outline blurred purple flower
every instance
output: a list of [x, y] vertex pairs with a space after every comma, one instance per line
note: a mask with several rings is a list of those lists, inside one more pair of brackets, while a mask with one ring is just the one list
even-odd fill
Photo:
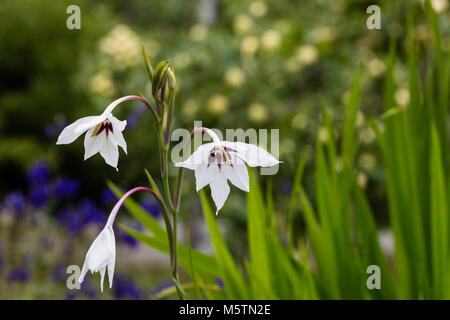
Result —
[[159, 205], [157, 201], [149, 198], [146, 198], [140, 202], [141, 207], [153, 216], [153, 217], [158, 218], [161, 214], [161, 210]]
[[162, 291], [175, 285], [173, 283], [171, 280], [167, 279], [159, 282], [158, 286], [156, 288], [152, 293], [155, 295], [159, 294]]
[[[132, 248], [136, 248], [139, 244], [139, 241], [134, 238], [121, 228], [117, 227], [114, 231], [116, 236], [117, 241], [121, 242], [127, 245]], [[135, 224], [131, 226], [127, 226], [137, 231], [142, 231], [143, 229], [142, 225], [138, 224]]]
[[[91, 299], [94, 299], [98, 297], [98, 289], [91, 285], [90, 281], [84, 281], [82, 285], [81, 286], [81, 293], [87, 296]], [[89, 275], [88, 276], [89, 278]]]
[[50, 193], [49, 187], [46, 185], [36, 185], [30, 190], [29, 197], [30, 204], [35, 207], [40, 208], [46, 205], [49, 199]]
[[127, 279], [121, 275], [117, 275], [114, 280], [113, 291], [115, 297], [120, 299], [127, 298], [138, 300], [139, 299], [143, 299], [145, 296], [144, 291], [137, 286], [132, 280]]
[[49, 169], [47, 165], [44, 161], [40, 160], [38, 160], [28, 169], [27, 176], [27, 180], [28, 184], [32, 187], [46, 185], [48, 182], [50, 177], [50, 173]]
[[291, 193], [292, 189], [292, 184], [290, 180], [286, 178], [285, 178], [281, 180], [280, 187], [282, 193], [287, 194]]
[[18, 191], [15, 191], [10, 193], [5, 197], [4, 201], [3, 206], [2, 206], [4, 210], [10, 210], [14, 212], [17, 216], [21, 216], [24, 212], [26, 208], [26, 201], [25, 197], [22, 192]]
[[84, 199], [79, 205], [79, 210], [84, 214], [82, 214], [85, 218], [85, 223], [91, 223], [96, 224], [101, 226], [106, 223], [106, 216], [103, 211], [99, 210], [93, 201], [89, 199]]
[[50, 251], [54, 249], [55, 247], [55, 241], [52, 237], [45, 235], [41, 238], [41, 243], [44, 249], [45, 250]]
[[60, 134], [64, 128], [65, 128], [67, 123], [66, 122], [64, 118], [60, 118], [55, 121], [56, 122], [52, 124], [48, 124], [44, 129], [44, 133], [46, 137], [50, 138]]
[[114, 202], [118, 201], [118, 197], [108, 188], [105, 188], [102, 192], [100, 197], [100, 201], [103, 206], [106, 206]]
[[66, 279], [66, 267], [60, 262], [56, 264], [51, 274], [51, 279], [55, 282], [59, 282]]
[[25, 282], [29, 280], [30, 276], [28, 271], [24, 268], [15, 268], [10, 271], [7, 278], [8, 282]]
[[88, 224], [94, 224], [99, 227], [103, 226], [106, 221], [106, 216], [102, 211], [98, 209], [93, 201], [89, 199], [85, 199], [79, 204], [77, 208], [71, 207], [67, 207], [62, 210], [57, 216], [58, 222], [65, 226], [69, 232], [69, 233], [74, 234], [78, 233], [82, 228]]
[[78, 193], [80, 188], [80, 184], [79, 180], [62, 177], [55, 182], [53, 189], [53, 191], [56, 197], [61, 198], [70, 198], [76, 196]]
[[127, 128], [129, 129], [133, 129], [137, 126], [141, 116], [145, 113], [146, 109], [145, 105], [141, 104], [141, 105], [136, 106], [132, 111], [127, 119]]
[[223, 279], [219, 278], [220, 277], [215, 277], [215, 283], [222, 289], [224, 289], [224, 283]]
[[65, 297], [65, 300], [75, 300], [77, 296], [76, 292], [75, 291], [71, 291], [67, 293]]

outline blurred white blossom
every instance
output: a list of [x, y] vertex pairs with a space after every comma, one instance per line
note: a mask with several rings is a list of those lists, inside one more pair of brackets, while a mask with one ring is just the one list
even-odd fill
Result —
[[315, 46], [313, 45], [303, 45], [297, 48], [295, 56], [298, 62], [304, 65], [309, 65], [317, 61], [319, 57], [319, 53]]
[[235, 18], [233, 22], [233, 27], [234, 31], [238, 34], [244, 34], [249, 32], [253, 27], [254, 23], [253, 24], [253, 19], [249, 16], [245, 14], [240, 14], [235, 17]]
[[268, 30], [263, 33], [263, 34], [261, 38], [262, 47], [266, 50], [270, 51], [275, 49], [279, 47], [281, 40], [282, 37], [280, 32], [276, 30]]
[[249, 10], [252, 15], [256, 17], [260, 17], [265, 15], [267, 11], [267, 6], [265, 2], [263, 1], [252, 1], [249, 6]]
[[241, 68], [238, 67], [234, 67], [227, 70], [224, 77], [225, 80], [228, 85], [235, 87], [241, 86], [246, 80], [245, 74]]
[[140, 39], [127, 25], [119, 24], [112, 29], [104, 38], [100, 40], [100, 47], [102, 51], [112, 57], [117, 68], [122, 69], [131, 66], [137, 65], [140, 61], [141, 56], [140, 47]]

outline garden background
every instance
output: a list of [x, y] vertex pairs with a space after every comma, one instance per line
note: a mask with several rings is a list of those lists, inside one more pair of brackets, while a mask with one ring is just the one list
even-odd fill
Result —
[[[228, 128], [280, 129], [279, 159], [283, 161], [277, 176], [252, 178], [252, 187], [260, 192], [248, 196], [234, 187], [214, 226], [207, 218], [209, 191], [200, 197], [193, 191], [194, 175], [185, 173], [179, 240], [187, 246], [187, 227], [193, 248], [218, 258], [212, 264], [226, 265], [218, 275], [200, 267], [197, 274], [183, 265], [182, 280], [202, 298], [401, 298], [448, 297], [448, 290], [436, 283], [450, 281], [447, 271], [450, 226], [448, 216], [448, 95], [450, 27], [448, 1], [376, 1], [350, 0], [320, 1], [256, 0], [250, 1], [188, 0], [76, 1], [81, 10], [81, 31], [66, 28], [67, 10], [72, 1], [4, 0], [0, 3], [0, 299], [103, 299], [107, 298], [160, 299], [176, 297], [170, 278], [169, 256], [133, 238], [117, 225], [118, 251], [114, 287], [100, 295], [97, 274], [83, 283], [81, 291], [67, 289], [67, 265], [81, 265], [89, 245], [104, 224], [117, 196], [107, 187], [108, 180], [124, 189], [147, 184], [143, 168], [158, 173], [159, 157], [154, 148], [157, 142], [151, 117], [142, 103], [128, 102], [117, 110], [117, 117], [129, 121], [125, 133], [130, 155], [120, 154], [119, 172], [106, 165], [99, 155], [83, 162], [81, 141], [65, 146], [56, 146], [56, 140], [63, 127], [81, 117], [102, 112], [109, 103], [124, 94], [149, 94], [150, 86], [140, 48], [143, 41], [152, 64], [169, 57], [176, 73], [178, 86], [175, 127], [193, 130], [194, 120], [202, 120], [204, 126], [224, 130]], [[365, 292], [365, 259], [373, 253], [371, 261], [380, 262], [390, 281], [382, 293]], [[260, 252], [276, 252], [284, 267], [275, 266], [269, 254], [256, 253], [255, 241], [267, 226], [276, 239]], [[158, 205], [152, 198], [138, 195], [135, 199], [154, 222], [162, 219]], [[374, 4], [381, 7], [381, 30], [368, 30], [366, 7]], [[122, 209], [119, 220], [123, 225], [148, 235], [147, 226]], [[332, 218], [346, 212], [366, 212], [363, 223]], [[248, 226], [264, 210], [267, 219], [258, 230]], [[295, 279], [300, 284], [298, 290], [286, 284]], [[213, 239], [212, 230], [220, 230], [221, 239]], [[359, 260], [343, 265], [345, 256]], [[262, 289], [254, 283], [267, 276]], [[356, 242], [358, 231], [369, 237]], [[223, 243], [228, 254], [217, 253]], [[342, 253], [342, 260], [334, 256], [329, 252]], [[263, 263], [248, 268], [249, 261]], [[249, 283], [245, 289], [235, 283]], [[419, 267], [410, 265], [417, 258]], [[350, 274], [358, 267], [357, 277]], [[313, 219], [317, 212], [321, 223]]]

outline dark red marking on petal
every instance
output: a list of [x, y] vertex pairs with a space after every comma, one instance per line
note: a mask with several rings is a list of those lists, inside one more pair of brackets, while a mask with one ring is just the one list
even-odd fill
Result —
[[97, 137], [104, 129], [105, 131], [105, 125], [103, 122], [102, 124], [96, 135]]

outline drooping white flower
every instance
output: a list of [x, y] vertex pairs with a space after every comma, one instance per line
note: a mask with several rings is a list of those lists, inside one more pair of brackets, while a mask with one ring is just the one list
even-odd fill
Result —
[[101, 154], [107, 164], [117, 169], [119, 154], [118, 145], [127, 153], [127, 146], [122, 133], [126, 126], [127, 120], [121, 121], [112, 115], [113, 109], [122, 102], [132, 99], [136, 99], [136, 96], [126, 96], [112, 102], [101, 115], [84, 117], [76, 121], [65, 128], [59, 136], [56, 145], [69, 144], [76, 140], [81, 135], [86, 132], [84, 143], [85, 148], [84, 161], [97, 153]]
[[114, 232], [112, 226], [106, 225], [92, 244], [87, 253], [86, 256], [79, 280], [80, 283], [83, 282], [85, 275], [90, 269], [91, 273], [100, 272], [101, 278], [100, 283], [102, 293], [103, 291], [103, 285], [106, 268], [108, 272], [109, 286], [111, 289], [112, 285], [115, 263], [116, 250]]
[[89, 270], [93, 273], [98, 272], [101, 274], [100, 286], [103, 293], [103, 284], [106, 271], [108, 272], [109, 287], [112, 287], [115, 264], [116, 250], [115, 238], [113, 228], [113, 223], [118, 212], [125, 199], [135, 192], [140, 191], [146, 191], [152, 194], [156, 198], [156, 194], [151, 189], [144, 187], [135, 187], [127, 192], [121, 197], [112, 210], [109, 216], [105, 226], [89, 248], [85, 258], [85, 260], [78, 282], [82, 283], [86, 274]]
[[223, 206], [230, 192], [230, 188], [228, 184], [228, 180], [234, 185], [240, 189], [247, 192], [249, 191], [249, 177], [246, 164], [252, 167], [269, 167], [281, 163], [268, 152], [262, 148], [255, 145], [239, 142], [221, 141], [218, 137], [212, 130], [205, 128], [200, 128], [195, 130], [208, 132], [214, 142], [201, 145], [189, 158], [182, 162], [176, 163], [175, 166], [180, 167], [184, 167], [195, 171], [196, 185], [197, 191], [210, 184], [211, 194], [216, 206], [216, 215]]

